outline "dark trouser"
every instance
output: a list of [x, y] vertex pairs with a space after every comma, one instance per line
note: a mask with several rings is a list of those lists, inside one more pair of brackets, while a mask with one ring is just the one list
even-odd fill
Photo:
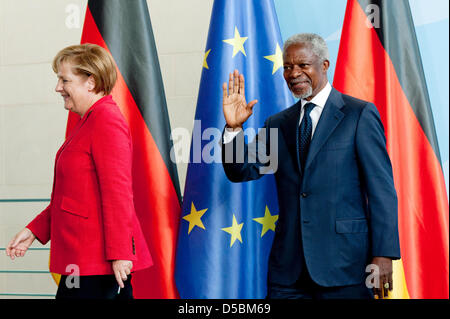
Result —
[[268, 282], [268, 289], [267, 298], [270, 299], [373, 299], [374, 297], [372, 290], [367, 288], [365, 283], [356, 285], [332, 287], [324, 287], [317, 284], [312, 280], [307, 270], [304, 269], [299, 279], [294, 284], [287, 286], [272, 283]]
[[124, 283], [125, 287], [120, 289], [114, 275], [104, 275], [82, 276], [76, 277], [63, 275], [61, 278], [56, 295], [56, 299], [115, 299], [122, 300], [133, 299], [133, 294], [131, 282], [131, 275], [127, 275], [128, 279]]

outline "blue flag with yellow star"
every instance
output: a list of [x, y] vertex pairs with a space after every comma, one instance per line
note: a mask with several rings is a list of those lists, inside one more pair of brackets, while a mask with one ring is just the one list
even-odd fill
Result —
[[237, 68], [246, 78], [246, 101], [255, 99], [259, 101], [253, 109], [253, 114], [244, 125], [245, 132], [250, 132], [246, 138], [251, 142], [252, 128], [256, 135], [258, 128], [262, 128], [266, 118], [292, 105], [294, 101], [283, 79], [282, 42], [275, 10], [272, 0], [215, 0], [213, 7], [197, 105], [181, 217], [176, 260], [176, 283], [181, 298], [265, 298], [266, 294], [268, 258], [278, 217], [278, 204], [274, 176], [266, 175], [258, 180], [244, 183], [232, 183], [227, 178], [222, 168], [220, 140], [225, 123], [222, 108], [222, 84], [228, 81], [230, 73]]

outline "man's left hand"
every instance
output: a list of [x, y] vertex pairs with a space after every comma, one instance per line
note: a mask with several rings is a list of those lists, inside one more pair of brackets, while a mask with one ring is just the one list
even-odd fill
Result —
[[373, 288], [375, 296], [376, 294], [380, 299], [388, 297], [388, 293], [393, 290], [393, 276], [392, 259], [385, 257], [374, 257], [371, 264], [378, 266], [379, 272], [379, 287]]

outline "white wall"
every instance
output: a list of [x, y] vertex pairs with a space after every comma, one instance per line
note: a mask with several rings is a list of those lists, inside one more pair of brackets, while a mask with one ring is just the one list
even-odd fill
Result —
[[[0, 298], [49, 298], [56, 293], [56, 287], [48, 272], [48, 246], [42, 247], [38, 242], [32, 245], [38, 250], [30, 250], [24, 258], [11, 261], [5, 255], [4, 248], [13, 235], [21, 229], [48, 204], [52, 185], [54, 156], [63, 141], [67, 116], [61, 98], [54, 91], [56, 77], [51, 68], [51, 59], [63, 47], [80, 42], [87, 0], [0, 0]], [[147, 0], [159, 56], [172, 128], [181, 127], [192, 129], [203, 58], [213, 0]], [[75, 22], [72, 8], [78, 8], [80, 13], [79, 28], [68, 28], [66, 24], [69, 14], [71, 23]], [[187, 164], [178, 164], [178, 171], [183, 192]], [[45, 201], [25, 201], [30, 199], [40, 199]]]

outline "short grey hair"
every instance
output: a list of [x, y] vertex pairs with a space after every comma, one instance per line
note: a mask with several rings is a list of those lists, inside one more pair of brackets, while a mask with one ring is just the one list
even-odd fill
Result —
[[300, 33], [292, 36], [288, 38], [285, 42], [283, 46], [283, 56], [289, 46], [297, 44], [309, 44], [314, 54], [318, 56], [322, 61], [329, 60], [329, 53], [327, 45], [324, 39], [320, 36], [316, 34], [312, 33]]

